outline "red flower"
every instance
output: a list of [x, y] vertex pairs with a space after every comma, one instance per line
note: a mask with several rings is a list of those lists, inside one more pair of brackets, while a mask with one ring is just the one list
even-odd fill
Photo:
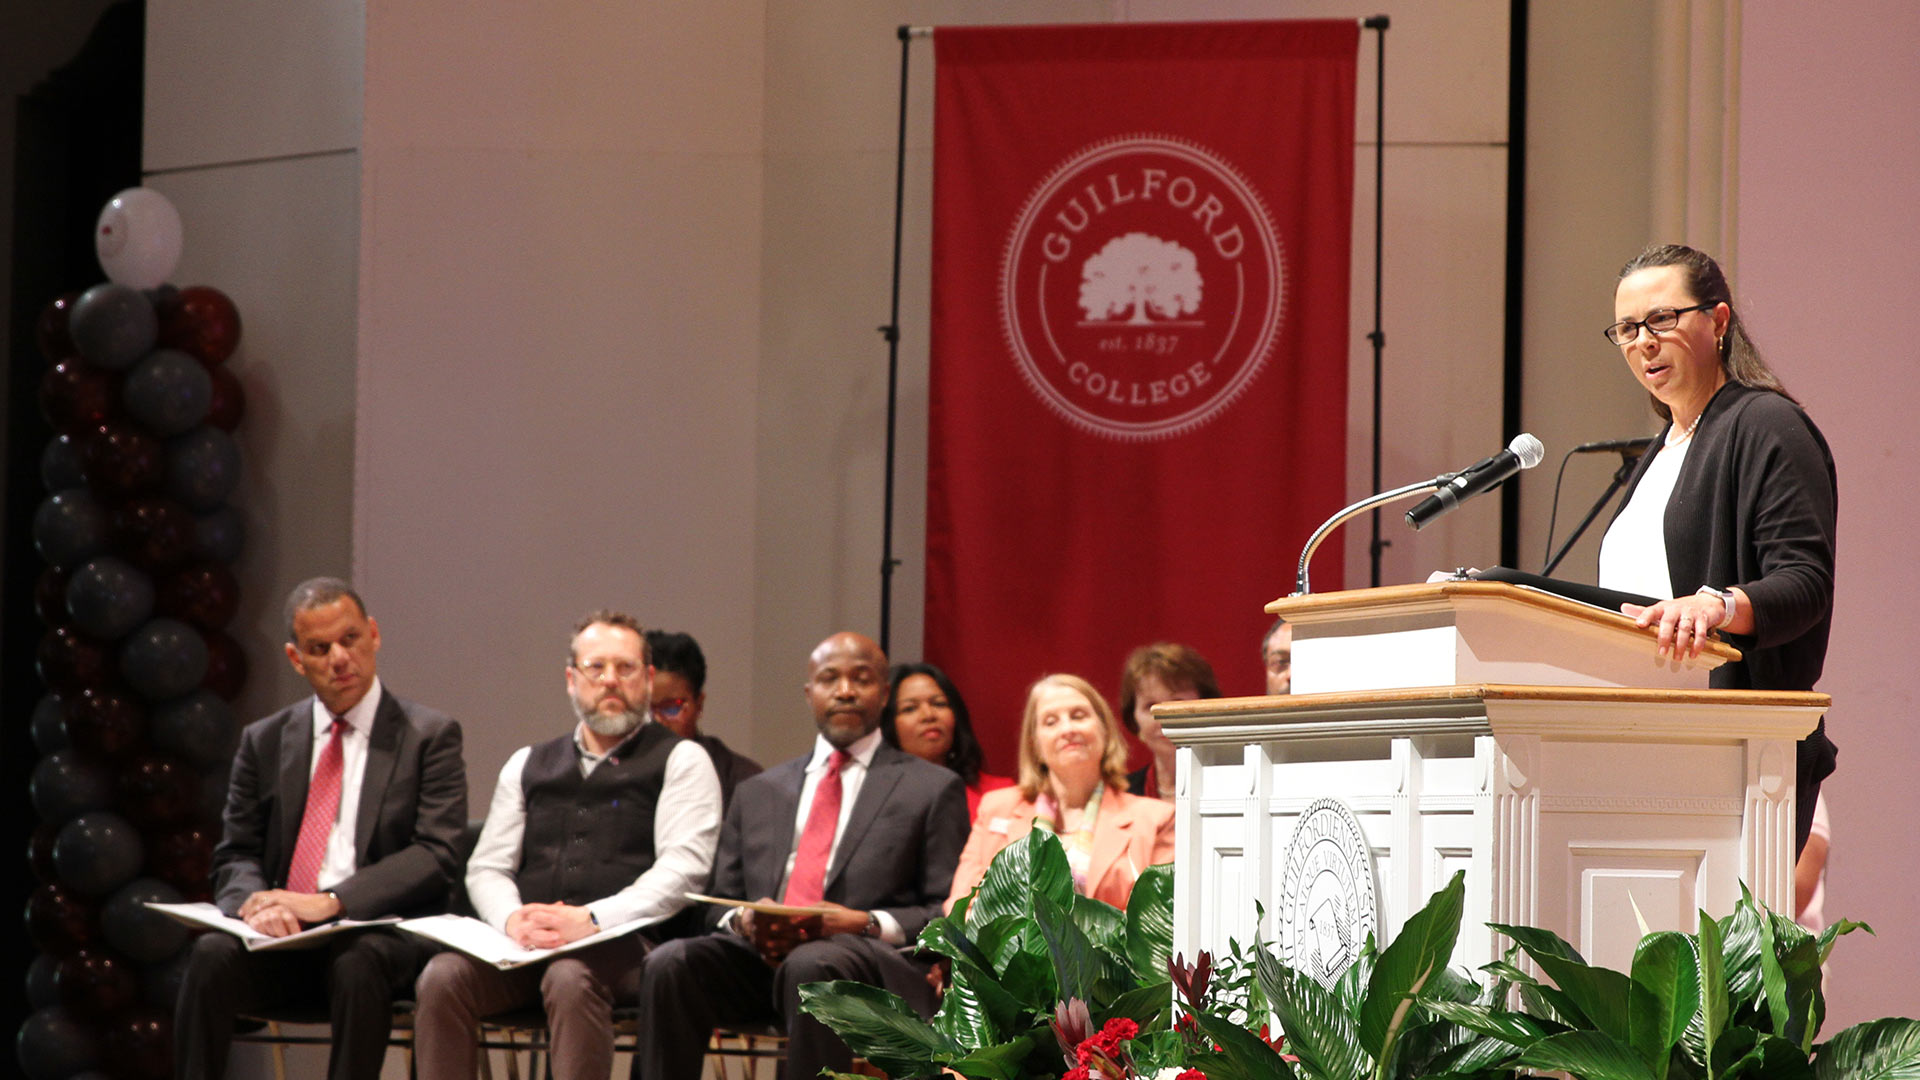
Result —
[[1176, 1078], [1176, 1080], [1207, 1080], [1204, 1074], [1198, 1069], [1189, 1068], [1181, 1072]]

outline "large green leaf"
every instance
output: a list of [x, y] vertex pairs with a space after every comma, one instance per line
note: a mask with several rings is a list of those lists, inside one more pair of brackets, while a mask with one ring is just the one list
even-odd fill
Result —
[[1094, 1019], [1101, 1024], [1111, 1018], [1123, 1017], [1134, 1021], [1139, 1027], [1142, 1037], [1167, 1027], [1170, 1023], [1173, 993], [1171, 981], [1162, 981], [1132, 988], [1115, 997]]
[[939, 1073], [943, 1061], [962, 1053], [960, 1045], [920, 1018], [904, 1000], [885, 989], [858, 982], [844, 980], [805, 984], [800, 988], [801, 1008], [833, 1031], [857, 1054], [869, 1060], [894, 1078], [935, 1076]]
[[1480, 1035], [1501, 1040], [1517, 1048], [1523, 1048], [1556, 1032], [1539, 1019], [1525, 1014], [1477, 1004], [1441, 1000], [1424, 1002], [1423, 1007], [1449, 1022]]
[[1029, 1035], [973, 1051], [948, 1063], [949, 1069], [971, 1080], [1015, 1080], [1025, 1074], [1023, 1064], [1032, 1051], [1036, 1037]]
[[1442, 1076], [1463, 1076], [1489, 1073], [1510, 1074], [1512, 1065], [1519, 1057], [1522, 1049], [1502, 1039], [1487, 1037], [1472, 1037], [1429, 1062], [1421, 1080], [1430, 1080]]
[[1786, 1026], [1778, 1034], [1804, 1051], [1810, 1053], [1824, 1015], [1824, 1002], [1818, 943], [1809, 933], [1781, 956], [1780, 962], [1789, 1017]]
[[1587, 1026], [1603, 1032], [1624, 1043], [1629, 1041], [1628, 1005], [1632, 981], [1622, 973], [1589, 965], [1567, 942], [1549, 931], [1534, 928], [1499, 925], [1494, 928], [1510, 937], [1535, 961], [1544, 974], [1553, 981]]
[[1358, 957], [1347, 969], [1333, 987], [1335, 995], [1348, 1015], [1357, 1021], [1378, 957], [1373, 935], [1369, 934], [1363, 942]]
[[1360, 1046], [1376, 1061], [1376, 1072], [1391, 1060], [1394, 1040], [1415, 1002], [1440, 970], [1446, 968], [1457, 938], [1464, 905], [1464, 871], [1457, 871], [1448, 884], [1433, 895], [1426, 906], [1408, 918], [1398, 936], [1380, 953], [1359, 1013]]
[[[1209, 1080], [1272, 1080], [1276, 1077], [1299, 1080], [1300, 1073], [1265, 1041], [1237, 1024], [1201, 1012], [1195, 1016], [1201, 1029], [1221, 1051], [1221, 1056], [1203, 1070]], [[1310, 1080], [1348, 1080], [1344, 1077], [1311, 1077]]]
[[1652, 1074], [1634, 1051], [1623, 1042], [1599, 1031], [1584, 1030], [1560, 1033], [1536, 1042], [1520, 1055], [1519, 1063], [1527, 1067], [1564, 1071], [1586, 1080], [1651, 1080]]
[[1818, 1080], [1917, 1080], [1920, 1076], [1920, 1021], [1906, 1018], [1886, 1018], [1846, 1028], [1817, 1049], [1814, 1065]]
[[1710, 1065], [1713, 1060], [1714, 1045], [1726, 1027], [1730, 1013], [1730, 1003], [1724, 968], [1724, 957], [1719, 925], [1704, 911], [1699, 911], [1699, 931], [1694, 939], [1701, 1003], [1698, 1015], [1700, 1060]]
[[1266, 948], [1258, 948], [1261, 986], [1286, 1038], [1286, 1050], [1298, 1057], [1301, 1069], [1309, 1075], [1327, 1080], [1362, 1080], [1372, 1063], [1363, 1055], [1356, 1041], [1356, 1026], [1334, 995], [1311, 978], [1289, 971], [1272, 959]]
[[1699, 1007], [1698, 970], [1689, 936], [1673, 932], [1657, 932], [1644, 937], [1635, 951], [1630, 976], [1634, 989], [1629, 998], [1628, 1042], [1658, 1080], [1666, 1078], [1672, 1050], [1683, 1039], [1688, 1023]]
[[1044, 938], [1035, 927], [1031, 934], [1040, 947], [1039, 951], [1015, 951], [1008, 957], [1000, 979], [1001, 985], [1025, 1006], [1038, 1012], [1050, 1012], [1056, 1003], [1067, 996], [1059, 992], [1055, 970], [1050, 954], [1045, 949]]
[[1106, 971], [1104, 958], [1075, 923], [1066, 909], [1044, 896], [1036, 896], [1033, 917], [1048, 945], [1061, 998], [1081, 998], [1091, 1007], [1108, 999], [1112, 994], [1102, 992]]
[[995, 855], [972, 903], [969, 918], [974, 925], [1004, 916], [1025, 918], [1032, 914], [1035, 896], [1044, 896], [1063, 909], [1070, 909], [1073, 893], [1071, 871], [1059, 840], [1046, 830], [1034, 829], [1025, 837], [1008, 845]]
[[1822, 965], [1826, 962], [1838, 937], [1857, 930], [1861, 930], [1874, 935], [1873, 929], [1868, 924], [1846, 919], [1842, 919], [1825, 928], [1819, 935], [1820, 957]]
[[1730, 1028], [1715, 1044], [1712, 1074], [1717, 1080], [1744, 1080], [1749, 1077], [1764, 1080], [1813, 1080], [1813, 1070], [1806, 1053], [1784, 1039], [1750, 1028]]
[[[953, 917], [943, 917], [932, 920], [923, 928], [918, 939], [918, 948], [931, 950], [953, 959], [967, 959], [982, 969], [991, 969], [993, 965], [989, 956], [969, 935], [963, 920]], [[956, 905], [956, 915], [961, 910]]]
[[1768, 944], [1763, 935], [1766, 924], [1763, 911], [1753, 901], [1742, 884], [1742, 899], [1730, 915], [1716, 922], [1721, 941], [1721, 952], [1731, 1011], [1746, 1003], [1761, 1007], [1763, 1000], [1762, 956], [1768, 954]]
[[[1124, 955], [1126, 947], [1125, 915], [1113, 906], [1097, 899], [1082, 896], [1076, 893], [1072, 896], [1069, 910], [1073, 920], [1095, 947], [1115, 955]], [[1163, 968], [1158, 976], [1166, 975]]]
[[1136, 977], [1144, 982], [1154, 981], [1166, 975], [1172, 952], [1174, 879], [1171, 865], [1149, 866], [1135, 881], [1126, 910], [1126, 940], [1125, 953]]
[[999, 1043], [1030, 1026], [1034, 1012], [1003, 987], [998, 980], [974, 967], [965, 960], [954, 961], [951, 984], [943, 996], [932, 1023], [936, 1030], [963, 1047], [981, 1047]]
[[1772, 1034], [1785, 1035], [1790, 1025], [1790, 1015], [1787, 994], [1787, 982], [1777, 951], [1777, 943], [1773, 921], [1764, 910], [1756, 908], [1759, 916], [1757, 920], [1760, 942], [1759, 968], [1761, 993]]

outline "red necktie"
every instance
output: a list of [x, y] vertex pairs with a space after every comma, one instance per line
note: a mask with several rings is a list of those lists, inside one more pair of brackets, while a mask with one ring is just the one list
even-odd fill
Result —
[[817, 904], [823, 899], [825, 875], [838, 823], [843, 792], [841, 770], [848, 758], [844, 751], [836, 750], [829, 757], [826, 770], [815, 789], [807, 821], [799, 842], [793, 866], [782, 903], [801, 906]]
[[336, 718], [331, 727], [331, 738], [323, 749], [311, 781], [286, 886], [292, 892], [310, 893], [316, 891], [318, 874], [324, 860], [330, 834], [337, 818], [343, 783], [343, 736], [348, 727], [344, 720]]

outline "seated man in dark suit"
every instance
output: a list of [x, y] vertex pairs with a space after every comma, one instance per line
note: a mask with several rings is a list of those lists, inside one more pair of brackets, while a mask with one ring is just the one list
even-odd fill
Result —
[[651, 710], [653, 718], [684, 739], [693, 740], [706, 749], [721, 785], [723, 808], [740, 782], [763, 772], [761, 765], [729, 748], [716, 736], [700, 732], [699, 723], [704, 711], [707, 665], [699, 643], [687, 633], [647, 630], [646, 637], [655, 672]]
[[[375, 672], [380, 630], [350, 586], [337, 578], [314, 578], [296, 587], [287, 600], [288, 658], [315, 694], [246, 727], [235, 754], [221, 840], [214, 850], [214, 892], [219, 908], [276, 938], [339, 917], [361, 919], [442, 911], [459, 858], [456, 847], [467, 816], [461, 727], [444, 714], [397, 698], [383, 688]], [[372, 1080], [379, 1075], [389, 1037], [392, 1001], [406, 995], [431, 949], [423, 939], [386, 929], [335, 934], [317, 949], [249, 953], [234, 935], [208, 932], [195, 941], [176, 1006], [175, 1067], [182, 1080], [221, 1077], [225, 1069], [238, 1012], [310, 1005], [329, 1009], [333, 1032], [328, 1074], [332, 1080]]]
[[930, 1016], [936, 1002], [923, 966], [900, 953], [940, 911], [969, 828], [964, 787], [957, 775], [884, 744], [877, 728], [888, 693], [887, 658], [874, 642], [858, 634], [840, 633], [819, 644], [810, 657], [805, 691], [818, 733], [811, 753], [741, 783], [723, 824], [710, 892], [717, 896], [829, 907], [827, 914], [798, 920], [731, 908], [708, 935], [668, 942], [650, 954], [642, 980], [640, 1033], [633, 1071], [642, 1080], [697, 1080], [711, 1030], [718, 1024], [779, 1022], [789, 1036], [784, 1075], [793, 1080], [815, 1077], [823, 1066], [845, 1072], [852, 1053], [831, 1031], [798, 1009], [799, 986], [817, 980], [854, 979], [887, 988]]

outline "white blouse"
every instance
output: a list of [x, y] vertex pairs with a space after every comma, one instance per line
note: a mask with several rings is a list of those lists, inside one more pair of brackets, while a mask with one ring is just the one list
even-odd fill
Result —
[[1671, 600], [1673, 593], [1664, 538], [1664, 515], [1692, 439], [1687, 439], [1658, 452], [1637, 486], [1630, 501], [1606, 532], [1599, 552], [1598, 581], [1600, 587]]

